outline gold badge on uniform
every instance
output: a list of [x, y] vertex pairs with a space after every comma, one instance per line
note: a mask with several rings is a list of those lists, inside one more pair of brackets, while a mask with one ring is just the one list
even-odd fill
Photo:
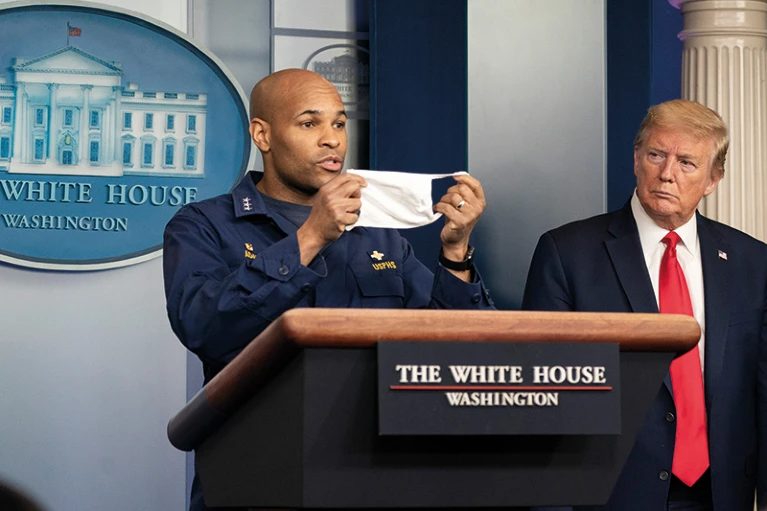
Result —
[[392, 261], [383, 261], [385, 254], [375, 250], [371, 253], [369, 253], [371, 259], [375, 259], [377, 262], [372, 263], [372, 268], [378, 271], [397, 268], [396, 264]]
[[250, 259], [254, 259], [257, 257], [256, 256], [253, 252], [253, 245], [250, 243], [245, 243], [245, 247], [246, 249], [245, 253], [245, 257]]

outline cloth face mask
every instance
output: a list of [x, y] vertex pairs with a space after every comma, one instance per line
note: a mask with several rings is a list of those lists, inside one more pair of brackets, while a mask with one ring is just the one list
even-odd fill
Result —
[[432, 223], [443, 215], [433, 212], [432, 193], [432, 180], [459, 175], [467, 175], [466, 171], [444, 174], [420, 174], [400, 172], [350, 169], [347, 172], [361, 176], [367, 181], [367, 187], [361, 189], [361, 207], [358, 222], [345, 228], [350, 230], [357, 226], [402, 229], [418, 227]]

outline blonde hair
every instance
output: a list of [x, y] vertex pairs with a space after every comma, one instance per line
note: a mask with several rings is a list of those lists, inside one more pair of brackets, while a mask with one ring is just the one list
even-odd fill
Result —
[[720, 115], [711, 109], [697, 102], [678, 99], [666, 102], [650, 107], [646, 116], [642, 122], [634, 142], [634, 147], [637, 148], [642, 145], [650, 129], [655, 128], [683, 128], [693, 136], [701, 140], [708, 138], [713, 140], [715, 148], [712, 163], [712, 169], [719, 170], [722, 176], [724, 175], [724, 166], [729, 145], [729, 137], [727, 128]]

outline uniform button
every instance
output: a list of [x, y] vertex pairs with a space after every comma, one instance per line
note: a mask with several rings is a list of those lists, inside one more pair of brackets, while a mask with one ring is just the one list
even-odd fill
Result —
[[287, 266], [283, 265], [278, 269], [278, 273], [283, 276], [287, 275], [289, 273], [289, 269]]
[[480, 302], [481, 298], [480, 294], [477, 293], [472, 296], [471, 301], [472, 303], [476, 304]]
[[663, 481], [664, 481], [668, 480], [669, 476], [669, 474], [668, 472], [664, 470], [659, 473], [659, 479]]
[[675, 418], [675, 415], [671, 412], [667, 412], [665, 416], [666, 421], [672, 423], [670, 422], [674, 422]]
[[302, 284], [301, 291], [304, 293], [306, 293], [310, 291], [311, 287], [311, 285], [307, 283], [306, 282], [303, 286]]

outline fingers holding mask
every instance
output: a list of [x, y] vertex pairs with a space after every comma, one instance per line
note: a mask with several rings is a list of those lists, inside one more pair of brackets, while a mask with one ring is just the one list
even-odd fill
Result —
[[344, 173], [330, 181], [320, 188], [314, 201], [314, 206], [342, 212], [357, 212], [361, 205], [361, 189], [366, 186], [365, 180], [361, 177], [353, 174]]
[[337, 200], [347, 198], [359, 198], [361, 195], [361, 188], [367, 186], [363, 177], [353, 174], [343, 173], [324, 184], [319, 190], [315, 198], [315, 205], [318, 201], [325, 202], [329, 200]]
[[357, 221], [359, 211], [361, 207], [361, 190], [366, 184], [362, 177], [352, 174], [344, 173], [323, 185], [315, 196], [310, 216], [306, 223], [310, 229], [328, 243], [338, 238], [347, 226], [353, 224]]
[[459, 195], [461, 199], [472, 203], [480, 209], [480, 213], [483, 211], [486, 205], [484, 192], [481, 183], [475, 178], [469, 175], [460, 175], [453, 178], [458, 182], [447, 190], [447, 194], [454, 193]]
[[447, 218], [441, 234], [442, 244], [452, 244], [467, 243], [470, 234], [486, 206], [484, 191], [479, 181], [473, 177], [468, 175], [453, 176], [457, 183], [450, 187], [442, 198], [434, 207], [434, 211], [441, 213]]

